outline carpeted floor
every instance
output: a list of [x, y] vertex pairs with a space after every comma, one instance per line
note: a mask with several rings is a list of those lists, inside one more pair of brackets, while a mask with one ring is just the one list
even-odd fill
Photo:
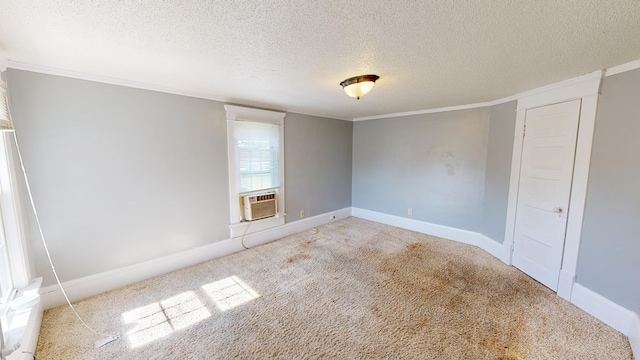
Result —
[[105, 332], [122, 334], [120, 339], [97, 349], [92, 348], [94, 341], [104, 338], [85, 330], [67, 307], [61, 306], [45, 312], [36, 355], [38, 360], [51, 359], [315, 359], [319, 358], [368, 359], [633, 359], [627, 337], [565, 301], [515, 268], [507, 266], [478, 248], [355, 218], [348, 218], [265, 245], [168, 274], [78, 302], [76, 308], [86, 321]]

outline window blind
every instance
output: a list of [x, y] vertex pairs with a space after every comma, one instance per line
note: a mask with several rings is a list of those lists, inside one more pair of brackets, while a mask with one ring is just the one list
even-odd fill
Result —
[[9, 120], [8, 102], [7, 97], [7, 83], [1, 80], [0, 81], [0, 128], [11, 128], [11, 124]]
[[237, 157], [237, 168], [239, 172], [239, 186], [240, 192], [258, 191], [260, 190], [279, 187], [281, 182], [280, 175], [280, 149], [279, 126], [276, 124], [241, 121], [235, 123], [235, 142]]

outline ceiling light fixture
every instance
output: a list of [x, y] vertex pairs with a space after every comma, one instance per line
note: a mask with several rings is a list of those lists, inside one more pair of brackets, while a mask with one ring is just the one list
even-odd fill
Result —
[[379, 76], [369, 74], [371, 75], [362, 75], [349, 78], [341, 82], [340, 84], [343, 88], [345, 92], [348, 96], [357, 98], [358, 99], [362, 96], [366, 94], [373, 88], [375, 81], [379, 79]]

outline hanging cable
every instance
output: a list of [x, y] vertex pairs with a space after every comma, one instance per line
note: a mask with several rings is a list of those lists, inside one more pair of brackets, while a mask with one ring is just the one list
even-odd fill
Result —
[[241, 240], [241, 244], [245, 249], [249, 249], [250, 248], [246, 246], [244, 242], [244, 239], [247, 232], [253, 221], [249, 221], [247, 226], [244, 231]]
[[31, 190], [19, 145], [15, 129], [13, 129], [11, 118], [10, 103], [8, 97], [8, 92], [5, 86], [4, 90], [5, 90], [1, 100], [6, 101], [2, 110], [6, 110], [6, 115], [8, 122], [7, 126], [13, 135], [13, 139], [20, 164], [21, 169], [24, 177], [26, 188], [29, 199], [41, 240], [51, 268], [57, 283], [68, 305], [80, 322], [90, 331], [97, 335], [107, 335], [108, 337], [100, 340], [95, 343], [95, 347], [97, 348], [106, 344], [119, 338], [119, 335], [102, 333], [96, 330], [87, 324], [78, 313], [72, 304], [60, 280], [51, 257], [36, 208]]
[[117, 335], [102, 333], [89, 326], [80, 316], [71, 302], [60, 280], [51, 257], [45, 238], [37, 211], [35, 205], [27, 175], [20, 149], [15, 130], [12, 131], [15, 147], [16, 145], [16, 150], [25, 182], [27, 192], [34, 216], [39, 233], [41, 239], [51, 268], [57, 283], [68, 305], [81, 323], [92, 332], [98, 335], [107, 335], [113, 337], [120, 337]]

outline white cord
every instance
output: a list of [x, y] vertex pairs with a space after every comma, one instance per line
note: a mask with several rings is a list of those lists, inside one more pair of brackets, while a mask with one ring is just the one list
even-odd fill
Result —
[[250, 249], [244, 243], [244, 239], [246, 234], [248, 230], [251, 225], [252, 221], [249, 221], [248, 226], [246, 227], [241, 239], [241, 245], [246, 249]]
[[68, 305], [79, 320], [87, 329], [98, 335], [119, 336], [99, 332], [94, 329], [83, 320], [77, 312], [69, 299], [56, 271], [50, 254], [36, 209], [27, 175], [20, 150], [15, 130], [12, 130], [13, 137], [22, 171], [24, 176], [26, 187], [30, 202], [42, 242], [50, 265], [58, 285]]

